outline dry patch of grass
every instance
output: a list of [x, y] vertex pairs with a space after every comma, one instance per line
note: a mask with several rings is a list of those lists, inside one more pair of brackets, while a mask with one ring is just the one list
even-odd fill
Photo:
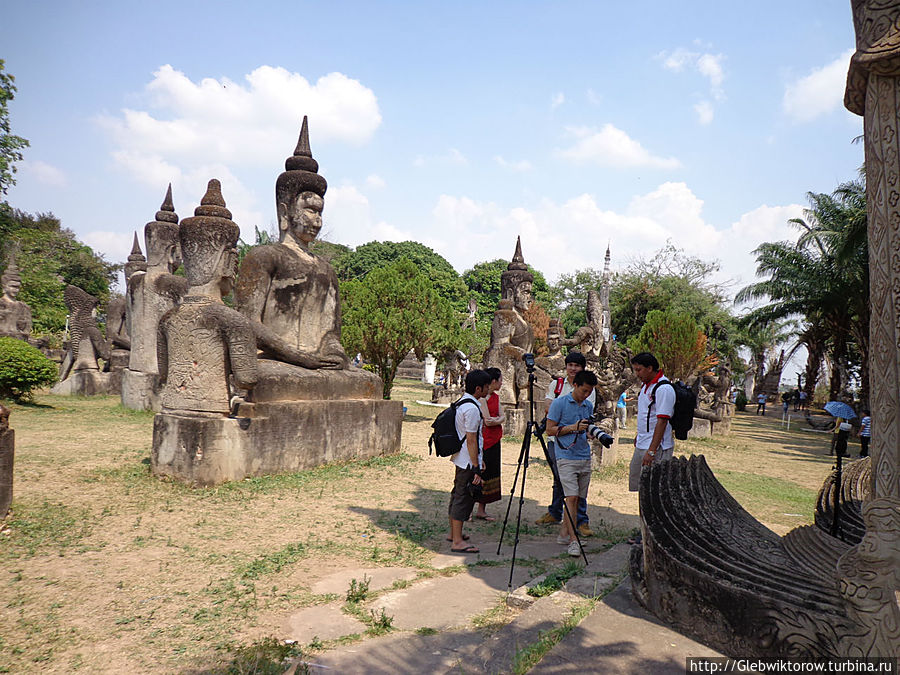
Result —
[[[335, 598], [311, 593], [315, 581], [338, 570], [376, 565], [416, 567], [422, 575], [459, 573], [460, 569], [434, 571], [428, 562], [435, 551], [446, 551], [447, 499], [453, 468], [447, 460], [428, 456], [427, 439], [439, 408], [412, 403], [431, 398], [426, 387], [401, 379], [392, 393], [408, 407], [400, 455], [322, 467], [311, 471], [250, 479], [214, 488], [197, 489], [153, 477], [149, 470], [153, 414], [126, 411], [111, 397], [75, 398], [38, 396], [33, 405], [13, 405], [11, 420], [17, 439], [13, 507], [0, 538], [0, 600], [5, 624], [0, 641], [0, 672], [70, 671], [95, 672], [255, 672], [263, 672], [289, 653], [276, 642], [284, 617], [302, 607], [333, 602]], [[778, 532], [811, 521], [813, 499], [830, 466], [825, 438], [793, 429], [784, 432], [775, 421], [746, 415], [736, 418], [732, 436], [679, 444], [678, 453], [704, 453], [718, 476], [749, 511]], [[627, 492], [627, 463], [596, 471], [589, 495], [591, 526], [604, 540], [619, 541], [637, 524], [637, 495]], [[554, 529], [533, 525], [549, 503], [552, 475], [539, 456], [529, 466], [521, 526], [523, 535], [554, 536]], [[520, 440], [504, 439], [503, 501], [488, 508], [502, 519], [515, 473]], [[496, 542], [502, 523], [476, 522], [467, 527], [476, 543]], [[482, 629], [492, 630], [507, 621], [507, 613], [497, 611], [479, 618]], [[621, 445], [620, 457], [630, 458], [630, 445]], [[512, 518], [519, 507], [517, 486]], [[369, 628], [380, 629], [376, 616]]]

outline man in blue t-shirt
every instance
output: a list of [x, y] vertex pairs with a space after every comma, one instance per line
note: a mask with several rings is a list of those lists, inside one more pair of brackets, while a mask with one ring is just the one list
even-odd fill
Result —
[[597, 384], [597, 378], [591, 371], [582, 370], [575, 375], [572, 391], [555, 399], [551, 405], [547, 415], [547, 434], [556, 439], [556, 466], [560, 484], [562, 488], [568, 513], [564, 514], [557, 542], [568, 546], [567, 551], [571, 556], [581, 556], [581, 550], [575, 534], [575, 525], [573, 521], [581, 499], [586, 499], [591, 475], [591, 451], [586, 434], [594, 406], [587, 400]]

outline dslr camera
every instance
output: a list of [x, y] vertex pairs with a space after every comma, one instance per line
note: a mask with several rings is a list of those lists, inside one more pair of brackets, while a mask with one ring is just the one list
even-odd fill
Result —
[[592, 422], [588, 427], [587, 431], [587, 435], [599, 441], [604, 447], [609, 448], [614, 441], [614, 437], [608, 434]]

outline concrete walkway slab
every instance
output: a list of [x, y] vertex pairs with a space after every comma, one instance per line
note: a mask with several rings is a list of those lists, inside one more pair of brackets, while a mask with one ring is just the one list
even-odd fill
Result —
[[[370, 607], [377, 612], [383, 610], [386, 615], [394, 617], [393, 627], [402, 630], [413, 630], [424, 628], [442, 630], [467, 624], [470, 618], [495, 606], [507, 590], [509, 571], [508, 566], [491, 566], [487, 567], [471, 567], [467, 572], [448, 577], [436, 577], [420, 581], [410, 587], [387, 593], [374, 601]], [[514, 574], [514, 587], [528, 580], [531, 576], [528, 569], [517, 567]]]
[[283, 621], [280, 637], [285, 640], [293, 640], [301, 644], [306, 644], [317, 638], [323, 641], [357, 633], [363, 633], [368, 627], [356, 619], [341, 612], [339, 603], [310, 607], [291, 614]]
[[722, 656], [718, 652], [674, 631], [661, 623], [637, 604], [631, 593], [631, 581], [626, 578], [614, 591], [601, 601], [591, 614], [587, 617], [559, 643], [530, 671], [529, 675], [550, 675], [592, 673], [614, 673], [624, 675], [644, 675], [649, 672], [658, 675], [684, 675], [687, 656]]
[[345, 597], [352, 580], [356, 579], [358, 583], [362, 583], [365, 577], [369, 578], [369, 591], [375, 591], [388, 587], [398, 580], [410, 580], [416, 578], [418, 571], [412, 568], [388, 567], [379, 568], [349, 569], [339, 571], [320, 579], [310, 589], [315, 594], [336, 594]]

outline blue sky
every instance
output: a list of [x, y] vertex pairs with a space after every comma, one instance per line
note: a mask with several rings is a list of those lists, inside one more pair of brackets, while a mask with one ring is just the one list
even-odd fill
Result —
[[516, 236], [521, 234], [525, 259], [553, 280], [562, 272], [601, 264], [609, 240], [615, 267], [661, 248], [669, 238], [692, 254], [719, 261], [736, 288], [753, 280], [753, 248], [763, 241], [796, 237], [786, 220], [802, 215], [807, 191], [826, 192], [855, 177], [863, 160], [861, 120], [841, 107], [846, 69], [854, 42], [849, 1], [671, 2], [620, 3], [600, 2], [262, 2], [43, 2], [6, 0], [2, 57], [19, 90], [10, 107], [13, 131], [32, 141], [7, 200], [18, 209], [55, 213], [65, 225], [112, 261], [125, 261], [133, 233], [153, 217], [171, 180], [178, 215], [191, 216], [211, 176], [222, 180], [224, 196], [245, 238], [252, 241], [254, 224], [269, 230], [275, 225], [274, 181], [293, 149], [303, 114], [309, 114], [312, 149], [329, 184], [324, 217], [326, 238], [353, 246], [374, 239], [423, 241], [445, 256], [461, 272], [479, 261], [512, 255]]

